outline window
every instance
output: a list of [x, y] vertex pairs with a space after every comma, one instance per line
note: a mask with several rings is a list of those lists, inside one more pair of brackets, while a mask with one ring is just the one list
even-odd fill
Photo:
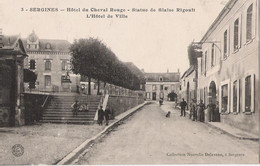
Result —
[[251, 86], [251, 74], [249, 77], [248, 75], [245, 79], [245, 112], [251, 112], [251, 102], [252, 98], [251, 91], [252, 87]]
[[160, 90], [163, 90], [163, 85], [160, 85]]
[[203, 73], [203, 56], [201, 59], [201, 73]]
[[211, 53], [211, 67], [215, 66], [215, 51], [214, 44], [212, 44]]
[[62, 65], [61, 63], [62, 69], [62, 71], [65, 71], [67, 68], [67, 60], [62, 60]]
[[47, 75], [45, 77], [45, 87], [50, 87], [51, 85], [51, 76]]
[[252, 26], [253, 28], [252, 24], [252, 20], [253, 8], [253, 4], [252, 4], [248, 7], [247, 11], [246, 20], [246, 42], [250, 41], [252, 38]]
[[224, 53], [224, 58], [223, 56], [224, 59], [227, 58], [227, 53], [228, 47], [227, 43], [228, 45], [227, 39], [228, 41], [227, 36], [227, 29], [224, 33], [224, 51], [223, 49]]
[[29, 64], [30, 62], [30, 69], [34, 70], [35, 68], [35, 64], [36, 64], [35, 60], [31, 59], [33, 60], [30, 60]]
[[162, 82], [163, 80], [162, 76], [161, 78], [160, 76], [159, 81]]
[[233, 112], [238, 112], [238, 89], [239, 91], [238, 86], [238, 81], [237, 80], [233, 82]]
[[155, 91], [156, 89], [156, 85], [152, 85], [152, 90]]
[[50, 60], [46, 60], [45, 65], [45, 70], [51, 70], [51, 61]]
[[221, 87], [221, 112], [227, 112], [228, 110], [228, 84], [224, 85]]
[[237, 21], [234, 22], [234, 51], [236, 51], [239, 47], [239, 18], [235, 20]]
[[148, 91], [146, 94], [146, 98], [149, 99], [150, 99], [150, 93]]
[[65, 74], [64, 76], [63, 74], [61, 77], [61, 82], [63, 82], [66, 78]]
[[205, 74], [207, 70], [207, 51], [205, 51], [205, 72], [204, 70]]
[[164, 87], [164, 91], [165, 89], [167, 92], [168, 88], [169, 87]]

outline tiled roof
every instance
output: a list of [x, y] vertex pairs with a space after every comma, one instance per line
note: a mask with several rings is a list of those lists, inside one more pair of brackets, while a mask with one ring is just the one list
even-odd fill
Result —
[[181, 79], [190, 75], [194, 70], [194, 66], [192, 66], [194, 65], [190, 66], [190, 68], [185, 71], [181, 78]]
[[16, 43], [17, 43], [18, 39], [19, 39], [19, 35], [11, 35], [9, 36], [3, 36], [2, 40], [3, 44], [3, 48], [14, 48]]
[[[66, 40], [62, 40], [48, 39], [39, 39], [39, 48], [35, 49], [29, 49], [26, 47], [27, 45], [27, 39], [23, 39], [24, 47], [25, 45], [27, 51], [37, 51], [54, 52], [70, 52], [69, 47], [70, 49], [71, 44]], [[49, 48], [48, 46], [49, 44]]]
[[146, 81], [147, 82], [159, 82], [160, 80], [161, 77], [162, 79], [162, 81], [165, 82], [179, 82], [180, 74], [177, 72], [173, 72], [175, 73], [145, 73]]

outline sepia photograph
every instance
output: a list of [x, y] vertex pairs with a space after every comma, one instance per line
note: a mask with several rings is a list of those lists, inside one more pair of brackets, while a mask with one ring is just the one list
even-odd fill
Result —
[[0, 0], [0, 165], [142, 165], [213, 164], [260, 164], [259, 130], [260, 94], [259, 18], [260, 0], [116, 0]]

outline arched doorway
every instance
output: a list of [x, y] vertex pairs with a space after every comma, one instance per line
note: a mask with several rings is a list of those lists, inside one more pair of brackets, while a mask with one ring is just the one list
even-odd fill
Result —
[[187, 99], [187, 105], [188, 103], [187, 108], [188, 110], [189, 108], [188, 107], [190, 103], [190, 86], [188, 81], [187, 85], [187, 89], [186, 93]]
[[209, 95], [209, 103], [216, 104], [216, 85], [214, 81], [213, 81], [210, 83], [208, 97]]
[[[214, 81], [213, 80], [210, 84], [209, 89], [208, 98], [209, 104], [212, 104], [217, 105], [217, 96], [216, 98], [217, 94], [216, 85]], [[211, 116], [211, 120], [214, 122], [219, 122], [220, 120], [220, 115], [218, 110], [219, 109], [214, 106], [213, 108], [214, 108], [209, 116]]]

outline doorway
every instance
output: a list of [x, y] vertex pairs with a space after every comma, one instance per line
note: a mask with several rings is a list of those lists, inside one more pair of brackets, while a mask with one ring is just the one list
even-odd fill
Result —
[[153, 92], [152, 95], [152, 100], [156, 100], [156, 92]]

